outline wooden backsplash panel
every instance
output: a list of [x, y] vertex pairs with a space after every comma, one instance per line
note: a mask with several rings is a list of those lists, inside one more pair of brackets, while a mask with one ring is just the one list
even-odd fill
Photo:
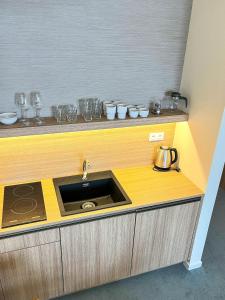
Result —
[[[129, 128], [111, 129], [70, 133], [10, 138], [1, 139], [0, 146], [0, 157], [1, 161], [0, 170], [0, 183], [9, 183], [17, 181], [23, 181], [44, 178], [66, 176], [82, 172], [82, 163], [84, 159], [88, 159], [91, 164], [90, 172], [115, 168], [142, 165], [147, 165], [152, 162], [155, 156], [156, 149], [161, 145], [173, 145], [174, 134], [176, 123], [169, 124], [142, 126]], [[165, 141], [150, 143], [148, 137], [150, 132], [160, 132], [165, 131]]]

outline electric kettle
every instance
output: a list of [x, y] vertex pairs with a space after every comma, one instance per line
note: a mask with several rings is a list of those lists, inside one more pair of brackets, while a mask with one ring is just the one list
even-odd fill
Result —
[[154, 164], [156, 169], [160, 171], [166, 171], [170, 170], [171, 166], [178, 160], [178, 154], [177, 149], [166, 146], [160, 146], [160, 147], [158, 150], [156, 159]]

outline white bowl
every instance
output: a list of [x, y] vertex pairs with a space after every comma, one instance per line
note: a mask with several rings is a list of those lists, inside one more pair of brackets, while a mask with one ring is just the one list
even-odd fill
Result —
[[0, 113], [0, 123], [4, 124], [5, 125], [11, 125], [15, 123], [16, 123], [17, 119], [18, 119], [17, 117], [17, 113], [15, 112], [11, 113]]
[[142, 109], [139, 109], [139, 116], [143, 118], [147, 118], [149, 114], [149, 110], [144, 108], [140, 108]]

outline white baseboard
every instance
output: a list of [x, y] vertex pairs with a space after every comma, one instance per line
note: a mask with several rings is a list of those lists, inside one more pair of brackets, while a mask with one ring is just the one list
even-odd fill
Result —
[[189, 271], [199, 268], [202, 266], [202, 261], [198, 261], [193, 263], [191, 263], [187, 261], [186, 261], [182, 264], [184, 264], [185, 268]]

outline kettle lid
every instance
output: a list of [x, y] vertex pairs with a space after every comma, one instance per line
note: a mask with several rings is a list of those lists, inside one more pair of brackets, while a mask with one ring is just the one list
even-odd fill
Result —
[[165, 150], [169, 150], [169, 146], [160, 146], [160, 149]]

